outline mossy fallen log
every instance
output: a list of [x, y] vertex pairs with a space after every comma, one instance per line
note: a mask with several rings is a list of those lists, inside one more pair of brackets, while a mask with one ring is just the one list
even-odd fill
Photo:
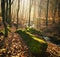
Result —
[[39, 38], [36, 37], [30, 33], [25, 31], [19, 30], [15, 31], [19, 34], [20, 34], [20, 35], [25, 41], [29, 47], [31, 52], [34, 54], [40, 54], [45, 52], [47, 48], [48, 44], [43, 40]]

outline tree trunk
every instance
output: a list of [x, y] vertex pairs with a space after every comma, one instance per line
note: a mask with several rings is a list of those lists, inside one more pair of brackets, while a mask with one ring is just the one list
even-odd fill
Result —
[[33, 3], [34, 7], [33, 19], [34, 28], [36, 28], [35, 23], [36, 25], [35, 21], [36, 17], [35, 13], [36, 9], [36, 1], [37, 0], [33, 1], [34, 5]]
[[6, 17], [5, 14], [6, 16], [5, 11], [5, 0], [1, 0], [1, 8], [2, 16], [2, 20], [4, 25], [5, 31], [5, 37], [9, 36], [8, 35], [8, 33], [6, 21]]
[[41, 6], [42, 0], [40, 0], [39, 3], [39, 11], [38, 12], [39, 18], [38, 22], [39, 21], [38, 25], [40, 26], [38, 27], [40, 31], [41, 26]]
[[58, 5], [58, 11], [59, 23], [60, 25], [60, 2]]
[[11, 25], [11, 0], [9, 0], [9, 22], [8, 20], [10, 27]]
[[8, 0], [6, 0], [6, 21], [8, 24]]
[[55, 3], [53, 11], [53, 24], [55, 24], [55, 19], [57, 8], [57, 0], [55, 0]]
[[17, 25], [16, 29], [18, 29], [18, 24], [19, 18], [18, 17], [20, 6], [20, 0], [18, 0], [18, 4], [17, 15]]
[[46, 15], [46, 28], [48, 25], [48, 12], [49, 4], [49, 0], [47, 0], [47, 4]]
[[31, 0], [30, 0], [29, 11], [29, 18], [28, 23], [28, 27], [30, 27], [31, 23], [30, 25], [31, 19], [30, 21], [31, 13], [31, 9], [32, 5], [31, 4]]

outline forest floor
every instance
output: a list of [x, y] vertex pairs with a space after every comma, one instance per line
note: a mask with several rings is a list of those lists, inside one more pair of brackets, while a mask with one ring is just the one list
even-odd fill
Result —
[[[34, 56], [39, 57], [60, 57], [60, 46], [59, 46], [52, 42], [48, 41], [45, 41], [49, 44], [48, 45], [47, 49], [45, 53], [41, 55], [38, 54], [37, 56], [37, 54]], [[42, 38], [38, 35], [36, 34], [33, 34], [37, 37], [38, 37]], [[45, 40], [44, 38], [43, 40]]]
[[[5, 40], [4, 47], [2, 48], [0, 48], [0, 56], [2, 57], [2, 53], [4, 56], [4, 57], [32, 57], [36, 56], [34, 57], [60, 57], [60, 47], [59, 47], [56, 45], [50, 42], [48, 42], [48, 47], [46, 53], [42, 54], [34, 54], [34, 56], [33, 56], [31, 54], [29, 50], [29, 48], [25, 43], [25, 41], [21, 38], [22, 37], [17, 34], [15, 32], [14, 34], [10, 34], [7, 39], [6, 37]], [[3, 38], [2, 35], [1, 38]], [[1, 46], [1, 42], [0, 44]], [[4, 54], [5, 54], [6, 55], [4, 55]]]
[[[13, 33], [9, 33], [8, 38], [4, 38], [4, 36], [2, 35], [0, 35], [0, 57], [60, 57], [60, 47], [50, 42], [46, 42], [48, 43], [48, 47], [47, 48], [46, 53], [42, 54], [31, 54], [30, 50], [29, 49], [29, 48], [25, 42], [21, 37], [22, 36], [17, 35], [19, 34]], [[10, 30], [13, 32], [17, 29], [14, 30], [14, 26], [13, 29]], [[4, 42], [4, 40], [5, 40], [5, 41]]]
[[[18, 34], [14, 33], [11, 34], [11, 32], [8, 36], [8, 38], [5, 38], [5, 42], [3, 41], [0, 42], [0, 45], [2, 45], [2, 43], [4, 43], [4, 47], [1, 46], [0, 48], [0, 57], [32, 57], [28, 47], [25, 43], [23, 39], [22, 41], [22, 39]], [[1, 40], [3, 37], [4, 36], [1, 36]]]

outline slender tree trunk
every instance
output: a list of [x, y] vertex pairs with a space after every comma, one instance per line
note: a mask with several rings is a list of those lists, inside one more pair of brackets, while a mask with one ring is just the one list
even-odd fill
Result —
[[11, 27], [11, 0], [9, 0], [9, 24]]
[[53, 11], [53, 24], [55, 24], [55, 19], [57, 8], [57, 0], [55, 0], [55, 3]]
[[6, 21], [8, 24], [8, 0], [6, 0]]
[[5, 11], [5, 0], [1, 0], [1, 8], [2, 16], [2, 20], [4, 25], [5, 31], [5, 37], [9, 36], [8, 35], [8, 33], [6, 21], [6, 17], [5, 14], [6, 16]]
[[8, 25], [8, 0], [6, 0], [6, 22]]
[[42, 0], [40, 0], [39, 3], [39, 11], [38, 12], [39, 18], [38, 22], [39, 21], [38, 25], [40, 26], [38, 27], [40, 31], [41, 26], [41, 6]]
[[60, 25], [60, 2], [58, 5], [58, 11], [59, 23]]
[[30, 25], [31, 19], [30, 21], [31, 13], [31, 9], [32, 5], [31, 4], [31, 0], [30, 0], [29, 11], [29, 18], [28, 23], [28, 27], [30, 27]]
[[47, 4], [46, 15], [46, 28], [48, 25], [48, 12], [49, 4], [49, 0], [47, 0]]
[[20, 0], [18, 0], [18, 4], [17, 15], [17, 25], [16, 29], [18, 29], [18, 24], [19, 18], [18, 18], [20, 6]]
[[10, 27], [11, 25], [11, 0], [6, 0], [6, 21], [9, 25]]
[[35, 27], [35, 23], [36, 25], [35, 21], [36, 17], [35, 15], [36, 7], [36, 0], [32, 2], [34, 2], [34, 10], [33, 19], [34, 29]]
[[11, 0], [6, 0], [6, 21], [9, 25], [11, 28], [11, 5], [13, 4], [14, 0], [11, 2]]

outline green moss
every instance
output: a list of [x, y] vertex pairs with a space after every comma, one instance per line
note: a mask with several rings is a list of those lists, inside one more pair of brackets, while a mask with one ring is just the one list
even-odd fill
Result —
[[[3, 30], [0, 30], [1, 33], [5, 34], [5, 29], [1, 29]], [[11, 32], [11, 30], [9, 26], [7, 26], [8, 32]]]
[[0, 34], [1, 33], [5, 34], [5, 31], [4, 30], [0, 30]]
[[47, 43], [43, 40], [40, 39], [36, 37], [30, 33], [25, 31], [19, 30], [16, 32], [21, 35], [21, 36], [26, 42], [29, 47], [31, 52], [34, 53], [40, 53], [40, 54], [46, 51], [47, 47]]
[[37, 30], [32, 28], [28, 28], [25, 30], [33, 34], [37, 34], [41, 36], [43, 36], [43, 33], [41, 31], [37, 31]]

